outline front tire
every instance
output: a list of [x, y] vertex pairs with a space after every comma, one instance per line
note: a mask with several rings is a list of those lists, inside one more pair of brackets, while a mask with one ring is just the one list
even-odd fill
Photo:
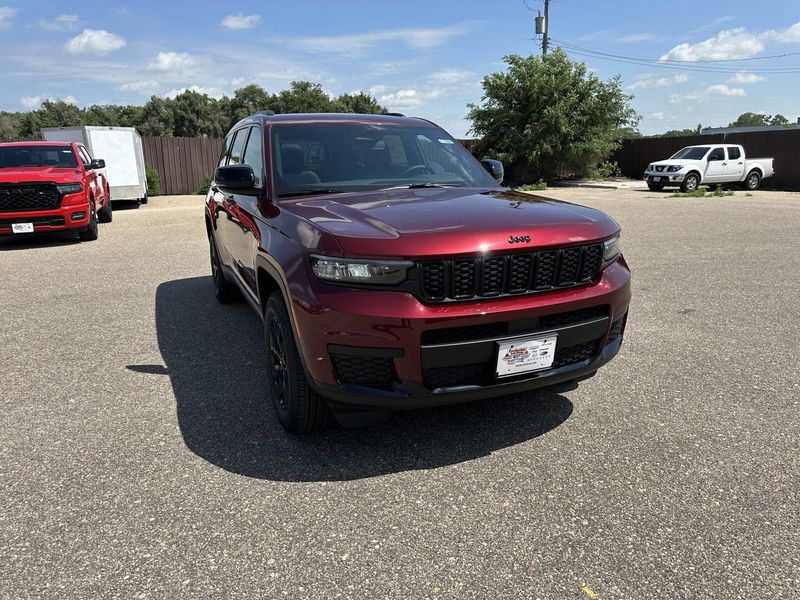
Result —
[[685, 193], [690, 192], [697, 190], [700, 184], [700, 180], [699, 176], [695, 173], [689, 173], [684, 179], [680, 187], [681, 191]]
[[90, 221], [86, 228], [83, 229], [78, 232], [80, 240], [84, 242], [97, 240], [99, 235], [98, 219], [94, 200], [90, 200]]
[[304, 370], [294, 336], [290, 318], [282, 294], [275, 291], [267, 301], [264, 317], [264, 327], [267, 356], [268, 387], [278, 419], [287, 431], [300, 434], [309, 433], [327, 428], [332, 424], [332, 416], [328, 404], [310, 386]]
[[220, 303], [226, 304], [238, 300], [240, 296], [239, 292], [235, 285], [228, 280], [224, 273], [215, 238], [210, 232], [208, 236], [209, 244], [213, 287], [215, 296]]
[[745, 186], [747, 190], [754, 191], [758, 189], [760, 185], [761, 177], [758, 171], [753, 170], [749, 173], [745, 181]]
[[100, 223], [108, 223], [112, 222], [113, 217], [113, 213], [112, 204], [107, 195], [106, 203], [104, 207], [98, 211], [98, 219]]

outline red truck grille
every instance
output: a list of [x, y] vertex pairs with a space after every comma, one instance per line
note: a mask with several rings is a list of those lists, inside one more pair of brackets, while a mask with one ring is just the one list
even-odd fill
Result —
[[441, 302], [536, 292], [582, 285], [595, 279], [600, 272], [603, 250], [602, 243], [584, 246], [522, 254], [498, 255], [461, 259], [422, 261], [418, 263], [421, 294], [424, 300], [430, 302]]
[[62, 198], [55, 185], [44, 183], [26, 183], [24, 184], [0, 184], [0, 212], [46, 210], [52, 210], [60, 207]]

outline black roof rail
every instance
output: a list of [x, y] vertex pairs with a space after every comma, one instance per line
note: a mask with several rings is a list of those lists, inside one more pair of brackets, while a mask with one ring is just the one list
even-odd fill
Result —
[[388, 116], [403, 117], [407, 116], [405, 114], [397, 112], [389, 112], [385, 114]]
[[274, 116], [275, 114], [276, 113], [272, 110], [266, 109], [268, 110], [264, 110], [260, 111], [257, 113], [255, 113], [259, 115], [270, 116]]

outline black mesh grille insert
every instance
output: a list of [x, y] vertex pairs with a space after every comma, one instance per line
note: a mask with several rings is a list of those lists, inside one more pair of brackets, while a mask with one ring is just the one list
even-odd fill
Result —
[[476, 258], [424, 261], [418, 263], [421, 297], [428, 302], [438, 302], [523, 293], [575, 286], [594, 280], [600, 272], [603, 248], [601, 243], [590, 245], [522, 254], [483, 256]]
[[374, 387], [387, 387], [393, 382], [393, 363], [391, 358], [381, 357], [372, 357], [336, 354], [331, 354], [337, 377], [342, 384], [353, 384]]
[[0, 211], [50, 210], [60, 208], [62, 196], [53, 184], [25, 183], [27, 184], [0, 184]]
[[597, 354], [599, 340], [592, 341], [561, 349], [557, 348], [552, 368], [557, 368], [580, 362], [591, 358]]
[[612, 323], [609, 334], [607, 342], [609, 344], [615, 341], [620, 337], [625, 316], [623, 316]]

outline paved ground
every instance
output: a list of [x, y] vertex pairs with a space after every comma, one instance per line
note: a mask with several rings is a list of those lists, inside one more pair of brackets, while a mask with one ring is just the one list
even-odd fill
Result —
[[263, 396], [261, 331], [258, 319], [245, 305], [218, 306], [211, 297], [200, 198], [156, 198], [139, 210], [118, 211], [97, 242], [0, 240], [0, 358], [3, 367], [0, 424], [0, 595], [5, 597], [494, 598], [732, 598], [767, 599], [795, 597], [800, 591], [800, 377], [797, 354], [800, 343], [800, 196], [762, 193], [749, 197], [677, 200], [637, 190], [565, 189], [546, 193], [598, 206], [624, 226], [624, 249], [635, 273], [635, 294], [626, 342], [618, 359], [579, 388], [399, 415], [386, 425], [366, 430], [335, 430], [303, 439], [284, 435]]

